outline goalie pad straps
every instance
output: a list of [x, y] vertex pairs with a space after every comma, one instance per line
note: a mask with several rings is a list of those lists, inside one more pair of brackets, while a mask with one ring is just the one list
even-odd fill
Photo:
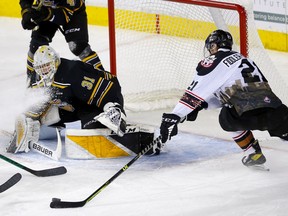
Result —
[[29, 143], [34, 143], [38, 141], [39, 139], [40, 128], [40, 124], [39, 121], [26, 117], [23, 113], [21, 115], [17, 117], [15, 124], [15, 131], [13, 135], [12, 139], [8, 148], [7, 147], [7, 152], [15, 153], [22, 152], [26, 152], [30, 151], [29, 147]]

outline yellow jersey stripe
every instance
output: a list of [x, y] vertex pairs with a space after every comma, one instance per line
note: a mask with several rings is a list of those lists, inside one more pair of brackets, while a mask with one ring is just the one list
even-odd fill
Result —
[[94, 54], [87, 57], [81, 60], [84, 62], [86, 62], [93, 58], [94, 58], [98, 55], [95, 53]]
[[112, 82], [109, 82], [108, 88], [107, 86], [106, 88], [102, 93], [98, 100], [97, 105], [99, 108], [101, 104], [103, 99], [107, 93], [108, 93], [111, 88], [113, 84]]
[[65, 84], [54, 82], [53, 81], [52, 86], [55, 87], [62, 89], [66, 88], [71, 85], [69, 84]]
[[91, 104], [94, 98], [98, 91], [100, 85], [103, 80], [104, 79], [100, 77], [91, 95], [87, 103], [90, 104]]

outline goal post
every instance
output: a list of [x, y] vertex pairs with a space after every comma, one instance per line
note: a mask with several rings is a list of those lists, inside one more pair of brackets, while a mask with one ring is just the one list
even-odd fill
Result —
[[228, 31], [232, 34], [234, 41], [233, 49], [239, 51], [245, 56], [250, 56], [259, 66], [263, 71], [273, 89], [278, 94], [286, 100], [285, 83], [278, 84], [282, 81], [264, 48], [258, 35], [254, 21], [253, 10], [253, 2], [244, 0], [233, 0], [227, 1], [221, 0], [108, 0], [110, 61], [110, 71], [118, 76], [121, 84], [127, 110], [150, 110], [170, 107], [174, 106], [192, 80], [197, 63], [204, 57], [204, 42], [209, 33], [216, 29], [223, 29]]
[[238, 4], [226, 2], [222, 2], [210, 0], [167, 0], [167, 1], [183, 3], [188, 4], [192, 4], [205, 7], [209, 7], [209, 11], [218, 29], [228, 30], [227, 28], [227, 24], [219, 10], [220, 9], [224, 9], [237, 11], [239, 15], [239, 21], [240, 47], [240, 51], [244, 56], [248, 56], [248, 37], [247, 32], [248, 34], [247, 23], [247, 16], [246, 11], [244, 7]]

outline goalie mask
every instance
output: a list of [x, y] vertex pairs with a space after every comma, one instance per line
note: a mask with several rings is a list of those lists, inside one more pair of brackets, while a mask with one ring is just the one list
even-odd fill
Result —
[[212, 48], [212, 44], [216, 44], [218, 47], [219, 48], [226, 48], [231, 50], [232, 49], [233, 41], [232, 35], [229, 32], [221, 30], [215, 30], [209, 35], [205, 41], [205, 46], [208, 50], [208, 51]]
[[34, 60], [33, 65], [34, 69], [39, 76], [41, 77], [41, 81], [39, 82], [43, 81], [45, 87], [46, 86], [51, 86], [52, 83], [54, 79], [54, 76], [60, 64], [60, 58], [59, 56], [54, 49], [46, 45], [43, 45], [38, 48], [34, 55]]

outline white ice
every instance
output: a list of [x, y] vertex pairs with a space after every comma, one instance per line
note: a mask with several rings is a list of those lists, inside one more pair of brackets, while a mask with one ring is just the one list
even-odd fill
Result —
[[[31, 152], [22, 154], [12, 155], [5, 152], [9, 137], [2, 133], [0, 139], [0, 147], [1, 153], [33, 169], [43, 169], [64, 165], [69, 172], [63, 176], [39, 178], [2, 160], [1, 159], [0, 184], [17, 172], [21, 173], [23, 177], [21, 181], [13, 187], [0, 194], [0, 214], [4, 216], [80, 216], [84, 215], [119, 216], [156, 216], [160, 215], [167, 216], [217, 216], [286, 216], [288, 209], [288, 144], [277, 139], [270, 138], [266, 132], [255, 131], [255, 135], [260, 141], [267, 159], [266, 165], [270, 168], [269, 172], [257, 171], [248, 169], [242, 165], [241, 160], [244, 154], [234, 143], [228, 135], [220, 129], [217, 122], [218, 110], [201, 112], [196, 122], [180, 124], [179, 135], [167, 144], [162, 154], [157, 157], [144, 156], [83, 207], [75, 209], [51, 209], [49, 205], [53, 197], [60, 198], [65, 201], [80, 201], [85, 199], [132, 159], [132, 157], [106, 160], [69, 160], [64, 157], [61, 161], [57, 162]], [[0, 18], [0, 75], [0, 130], [12, 132], [14, 125], [15, 116], [22, 111], [27, 103], [24, 92], [26, 76], [25, 74], [26, 56], [30, 39], [30, 31], [23, 31], [19, 19]], [[108, 64], [107, 33], [103, 27], [90, 26], [90, 40], [93, 48], [97, 50], [104, 64]], [[149, 124], [159, 128], [162, 113], [169, 110], [136, 113], [128, 112], [128, 121]], [[288, 83], [288, 54], [274, 51], [267, 51], [284, 78]], [[58, 31], [52, 45], [64, 58], [75, 58], [69, 51], [62, 35]]]

